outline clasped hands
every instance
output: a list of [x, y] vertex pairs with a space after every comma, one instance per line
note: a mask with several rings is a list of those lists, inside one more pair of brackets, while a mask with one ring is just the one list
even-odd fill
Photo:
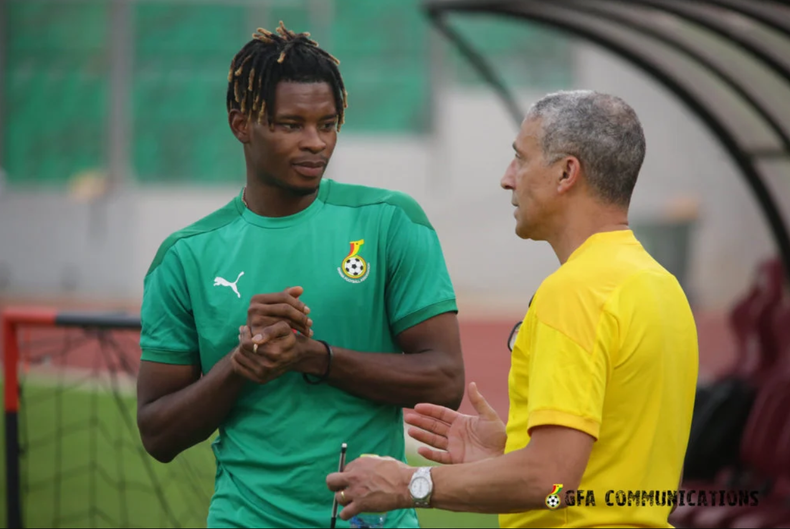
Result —
[[[252, 298], [248, 312], [248, 323], [239, 329], [239, 345], [231, 354], [231, 362], [235, 373], [263, 385], [289, 371], [301, 371], [312, 360], [310, 342], [313, 321], [309, 318], [310, 309], [298, 298], [304, 293], [302, 287], [291, 287], [282, 292], [257, 295]], [[428, 460], [442, 464], [469, 463], [503, 455], [507, 438], [505, 425], [478, 390], [475, 383], [470, 383], [468, 395], [477, 415], [466, 415], [442, 406], [426, 403], [415, 406], [414, 411], [405, 414], [405, 421], [412, 427], [407, 431], [411, 437], [427, 446], [418, 447], [418, 453]], [[336, 472], [327, 476], [327, 485], [343, 508], [339, 516], [347, 521], [360, 512], [382, 512], [412, 507], [408, 486], [411, 476], [416, 469], [390, 457], [362, 457], [348, 464], [342, 473]]]
[[[407, 432], [412, 438], [426, 445], [418, 448], [418, 453], [427, 460], [442, 464], [458, 464], [475, 462], [503, 455], [507, 439], [506, 426], [472, 381], [469, 386], [468, 397], [477, 414], [466, 415], [442, 406], [431, 404], [418, 404], [413, 411], [405, 414], [405, 421], [411, 426]], [[416, 469], [390, 457], [361, 457], [348, 464], [343, 472], [331, 473], [327, 478], [327, 485], [343, 508], [339, 515], [341, 519], [348, 520], [361, 512], [382, 512], [413, 507], [408, 487], [412, 475]]]
[[256, 295], [251, 300], [248, 310], [247, 324], [239, 328], [239, 345], [231, 354], [231, 363], [235, 372], [247, 379], [260, 384], [264, 384], [277, 378], [289, 371], [298, 371], [304, 368], [310, 353], [310, 338], [313, 334], [312, 327], [313, 323], [309, 316], [310, 310], [299, 298], [304, 292], [303, 287], [291, 287], [281, 292]]

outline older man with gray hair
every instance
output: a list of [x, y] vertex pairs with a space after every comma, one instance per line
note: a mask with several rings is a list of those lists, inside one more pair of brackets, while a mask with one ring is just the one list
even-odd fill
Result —
[[340, 517], [347, 520], [360, 512], [387, 511], [416, 506], [448, 510], [500, 514], [501, 527], [671, 527], [667, 519], [679, 500], [677, 493], [690, 431], [698, 369], [697, 333], [692, 311], [679, 282], [647, 253], [628, 226], [628, 208], [645, 155], [646, 141], [635, 111], [620, 98], [591, 91], [552, 93], [531, 106], [513, 146], [515, 154], [500, 183], [511, 192], [518, 237], [550, 243], [561, 266], [541, 283], [513, 340], [509, 384], [510, 410], [506, 426], [471, 382], [468, 396], [478, 415], [468, 416], [436, 405], [420, 404], [406, 418], [411, 436], [427, 445], [419, 453], [442, 466], [414, 468], [387, 458], [362, 458], [350, 463], [344, 471], [328, 475], [327, 484], [343, 507]]

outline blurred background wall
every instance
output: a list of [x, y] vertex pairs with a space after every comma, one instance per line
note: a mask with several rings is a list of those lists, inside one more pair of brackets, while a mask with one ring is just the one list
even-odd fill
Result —
[[[7, 0], [0, 3], [0, 182], [0, 295], [5, 301], [138, 304], [147, 268], [163, 238], [225, 204], [238, 193], [245, 180], [242, 150], [229, 131], [224, 104], [228, 68], [233, 55], [248, 41], [257, 26], [272, 29], [282, 20], [291, 30], [308, 32], [339, 60], [349, 95], [347, 117], [327, 178], [406, 191], [420, 201], [438, 230], [459, 296], [463, 316], [518, 317], [541, 280], [558, 266], [546, 243], [524, 242], [515, 236], [509, 193], [499, 187], [517, 129], [496, 97], [450, 46], [430, 29], [415, 0], [274, 0], [262, 1], [144, 0], [111, 2], [87, 0]], [[697, 311], [715, 313], [728, 309], [750, 284], [755, 264], [776, 252], [755, 202], [724, 151], [678, 101], [651, 80], [607, 52], [563, 34], [532, 25], [484, 17], [452, 19], [490, 57], [495, 57], [499, 74], [517, 91], [523, 108], [547, 92], [586, 87], [620, 95], [636, 108], [645, 128], [649, 151], [632, 204], [631, 222], [649, 250], [682, 280]]]

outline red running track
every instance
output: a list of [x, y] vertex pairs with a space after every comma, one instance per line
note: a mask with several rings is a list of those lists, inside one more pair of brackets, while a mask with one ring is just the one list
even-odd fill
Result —
[[[474, 381], [483, 395], [500, 415], [504, 421], [507, 417], [508, 407], [507, 385], [510, 362], [510, 353], [507, 348], [507, 341], [510, 331], [517, 320], [505, 322], [461, 321], [461, 336], [465, 360], [467, 384]], [[704, 381], [714, 377], [725, 371], [735, 359], [735, 351], [734, 340], [728, 326], [725, 314], [711, 313], [698, 313], [695, 317], [697, 322], [700, 352], [700, 379]], [[473, 409], [465, 397], [461, 410], [465, 413], [472, 413]]]
[[[45, 363], [55, 366], [64, 365], [100, 371], [126, 371], [130, 368], [135, 374], [139, 365], [138, 332], [113, 330], [103, 356], [97, 338], [80, 339], [83, 335], [81, 330], [67, 330], [60, 328], [35, 327], [19, 329], [19, 337], [24, 369], [26, 357], [30, 363], [36, 363], [46, 356]], [[507, 383], [511, 356], [506, 344], [508, 336], [516, 321], [495, 321], [461, 320], [460, 325], [467, 383], [475, 381], [482, 393], [505, 421], [507, 417], [508, 407]], [[700, 340], [700, 370], [702, 379], [714, 376], [729, 366], [734, 358], [733, 341], [723, 315], [703, 314], [696, 316]], [[472, 408], [466, 397], [460, 410], [465, 413], [472, 413]], [[63, 355], [64, 345], [68, 345], [68, 353]]]

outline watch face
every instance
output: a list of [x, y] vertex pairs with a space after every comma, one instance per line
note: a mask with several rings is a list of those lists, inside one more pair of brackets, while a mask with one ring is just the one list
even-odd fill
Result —
[[412, 495], [416, 498], [425, 498], [429, 494], [431, 489], [429, 481], [426, 479], [421, 477], [414, 480], [411, 485], [411, 491]]

